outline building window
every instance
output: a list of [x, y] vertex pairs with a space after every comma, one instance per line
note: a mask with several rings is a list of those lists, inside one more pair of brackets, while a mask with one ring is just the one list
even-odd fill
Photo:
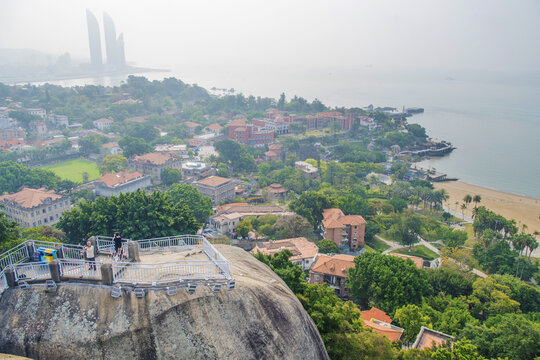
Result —
[[35, 221], [34, 223], [33, 221], [32, 226], [35, 227], [36, 225]]
[[42, 209], [42, 213], [46, 213], [46, 209], [44, 209], [46, 208]]
[[57, 220], [59, 217], [59, 215], [57, 214], [55, 216]]
[[50, 221], [53, 221], [54, 220], [53, 216], [50, 216]]
[[49, 206], [48, 209], [50, 212], [52, 210], [52, 206]]
[[57, 204], [54, 204], [54, 209], [57, 209]]

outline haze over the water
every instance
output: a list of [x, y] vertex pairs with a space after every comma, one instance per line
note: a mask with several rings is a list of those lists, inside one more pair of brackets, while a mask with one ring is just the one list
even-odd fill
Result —
[[424, 0], [402, 1], [288, 1], [284, 0], [148, 1], [118, 0], [110, 1], [51, 0], [3, 0], [0, 4], [0, 48], [31, 48], [54, 54], [69, 52], [73, 58], [89, 58], [85, 16], [86, 7], [99, 15], [105, 11], [113, 17], [118, 31], [125, 33], [126, 59], [142, 66], [158, 67], [196, 64], [220, 67], [225, 72], [228, 65], [243, 65], [262, 69], [287, 67], [332, 68], [367, 66], [383, 69], [416, 68], [446, 70], [450, 73], [462, 69], [489, 71], [536, 72], [540, 70], [540, 1], [481, 1], [459, 0], [440, 1]]

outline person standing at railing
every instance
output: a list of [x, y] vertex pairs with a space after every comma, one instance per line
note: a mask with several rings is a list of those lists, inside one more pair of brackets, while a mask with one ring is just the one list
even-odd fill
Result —
[[89, 240], [86, 247], [85, 245], [84, 248], [83, 248], [85, 252], [86, 258], [90, 263], [89, 271], [90, 270], [96, 270], [95, 255], [95, 248]]
[[114, 250], [115, 248], [114, 257], [115, 259], [119, 259], [121, 260], [122, 255], [123, 257], [122, 244], [122, 239], [119, 233], [120, 232], [115, 232], [114, 235], [113, 239], [114, 241]]

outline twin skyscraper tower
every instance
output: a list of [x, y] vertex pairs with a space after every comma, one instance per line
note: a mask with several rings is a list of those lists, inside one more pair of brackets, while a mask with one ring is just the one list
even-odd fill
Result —
[[106, 66], [104, 66], [103, 62], [100, 31], [97, 19], [92, 12], [87, 9], [86, 11], [89, 41], [91, 65], [93, 69], [97, 71], [106, 70], [119, 70], [125, 68], [125, 59], [123, 34], [120, 34], [117, 39], [114, 23], [112, 19], [107, 13], [103, 12], [103, 22], [105, 42], [106, 58]]

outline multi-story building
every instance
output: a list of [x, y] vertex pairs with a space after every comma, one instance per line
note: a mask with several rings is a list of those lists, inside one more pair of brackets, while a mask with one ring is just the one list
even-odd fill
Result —
[[202, 162], [190, 161], [182, 163], [182, 173], [184, 177], [190, 177], [200, 179], [214, 175], [216, 171], [212, 168], [210, 164]]
[[243, 218], [250, 217], [255, 217], [270, 214], [278, 216], [293, 216], [296, 214], [287, 211], [285, 206], [269, 205], [249, 205], [246, 203], [233, 203], [220, 206], [217, 207], [217, 214], [209, 218], [209, 226], [214, 229], [224, 234], [235, 232], [239, 223]]
[[100, 178], [95, 180], [94, 184], [96, 195], [105, 197], [116, 196], [122, 193], [131, 192], [151, 186], [151, 181], [150, 177], [144, 175], [138, 171], [130, 172], [126, 170], [118, 173], [107, 173]]
[[148, 153], [143, 155], [135, 156], [132, 162], [132, 166], [135, 170], [147, 175], [151, 176], [153, 184], [161, 184], [161, 173], [165, 168], [169, 168], [181, 170], [181, 160], [179, 156], [169, 153], [159, 153], [155, 152], [153, 153]]
[[207, 196], [211, 198], [214, 204], [218, 204], [222, 201], [229, 201], [234, 199], [235, 195], [235, 183], [232, 179], [215, 176], [211, 176], [195, 182], [194, 184], [202, 195]]
[[331, 256], [319, 254], [311, 268], [309, 275], [309, 284], [321, 284], [326, 283], [330, 287], [334, 289], [337, 296], [344, 298], [348, 298], [348, 291], [346, 287], [346, 280], [348, 276], [348, 269], [354, 267], [354, 256], [346, 255], [342, 254]]
[[239, 119], [234, 121], [229, 125], [228, 130], [228, 138], [237, 141], [246, 145], [255, 146], [261, 146], [273, 143], [274, 141], [274, 131], [266, 129], [265, 127], [260, 127], [253, 124], [247, 124], [245, 120]]
[[65, 115], [63, 115], [49, 114], [47, 118], [48, 121], [52, 123], [57, 127], [67, 127], [69, 124], [68, 117]]
[[295, 168], [300, 170], [308, 177], [312, 179], [315, 179], [319, 177], [319, 173], [318, 168], [306, 162], [302, 161], [296, 161], [295, 164]]
[[293, 254], [288, 260], [302, 267], [302, 270], [309, 270], [313, 264], [314, 260], [318, 253], [318, 246], [311, 242], [304, 237], [300, 237], [298, 238], [294, 238], [258, 243], [251, 251], [252, 254], [256, 254], [260, 252], [265, 255], [274, 255], [284, 250], [288, 250]]
[[107, 128], [109, 128], [112, 124], [113, 123], [112, 120], [104, 118], [103, 118], [93, 121], [94, 126], [101, 131], [103, 131]]
[[340, 249], [355, 251], [364, 246], [365, 242], [364, 240], [366, 221], [361, 215], [346, 215], [339, 209], [325, 209], [323, 212], [322, 228], [324, 238], [333, 240]]
[[27, 109], [27, 111], [29, 114], [41, 117], [43, 119], [47, 118], [46, 117], [46, 110], [41, 108], [31, 108]]
[[47, 136], [47, 127], [45, 122], [43, 121], [39, 121], [35, 122], [32, 122], [30, 125], [31, 129], [35, 132], [37, 137], [39, 138], [43, 138]]
[[36, 189], [24, 188], [20, 191], [12, 194], [0, 196], [0, 201], [4, 206], [3, 210], [9, 219], [19, 222], [22, 227], [33, 227], [41, 225], [52, 225], [58, 222], [63, 212], [70, 209], [69, 200], [67, 196], [61, 195], [56, 193], [52, 190], [48, 190], [44, 188]]
[[5, 140], [3, 141], [18, 139], [22, 139], [26, 138], [26, 133], [23, 129], [19, 127], [19, 128], [0, 129], [0, 140]]

